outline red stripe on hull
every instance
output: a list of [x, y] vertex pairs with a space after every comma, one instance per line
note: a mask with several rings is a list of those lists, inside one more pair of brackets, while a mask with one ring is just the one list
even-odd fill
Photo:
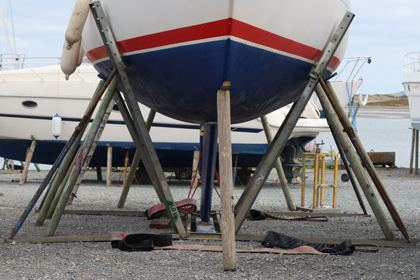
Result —
[[[122, 53], [126, 53], [144, 50], [176, 44], [230, 35], [251, 42], [310, 60], [318, 61], [323, 53], [319, 50], [314, 48], [286, 38], [256, 27], [234, 19], [231, 18], [202, 24], [171, 30], [120, 41], [117, 43], [119, 48]], [[105, 47], [103, 46], [90, 50], [87, 54], [88, 59], [93, 62], [108, 56]], [[329, 66], [335, 70], [340, 63], [340, 60], [334, 56]]]

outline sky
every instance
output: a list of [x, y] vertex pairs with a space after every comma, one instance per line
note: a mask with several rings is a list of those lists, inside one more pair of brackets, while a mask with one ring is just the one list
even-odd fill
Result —
[[[356, 16], [351, 26], [349, 43], [345, 57], [372, 57], [372, 63], [363, 67], [360, 73], [364, 80], [361, 89], [362, 93], [375, 94], [384, 94], [404, 91], [402, 86], [404, 58], [405, 54], [416, 51], [420, 51], [420, 0], [384, 0], [380, 1], [368, 0], [352, 0], [352, 11]], [[0, 6], [4, 14], [10, 35], [14, 29], [17, 53], [24, 53], [27, 57], [52, 56], [60, 56], [64, 40], [64, 35], [74, 4], [73, 0], [42, 0], [38, 1], [28, 0], [0, 0]], [[0, 53], [10, 53], [6, 39], [4, 30], [0, 30]], [[14, 28], [12, 28], [9, 18], [9, 2], [12, 2]]]

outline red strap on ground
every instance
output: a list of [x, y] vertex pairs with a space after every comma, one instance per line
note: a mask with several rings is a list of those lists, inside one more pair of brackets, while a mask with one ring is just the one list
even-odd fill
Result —
[[[193, 199], [188, 198], [174, 203], [180, 213], [189, 214], [193, 213], [197, 208], [196, 201]], [[146, 212], [146, 216], [147, 214], [148, 219], [154, 219], [159, 217], [165, 214], [166, 212], [166, 208], [164, 203], [162, 203], [149, 208]]]

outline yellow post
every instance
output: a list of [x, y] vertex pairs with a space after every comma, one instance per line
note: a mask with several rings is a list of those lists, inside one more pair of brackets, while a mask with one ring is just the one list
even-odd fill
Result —
[[306, 155], [304, 152], [302, 155], [302, 169], [301, 173], [302, 175], [301, 192], [301, 207], [305, 207], [305, 179], [306, 161]]
[[333, 194], [333, 208], [336, 208], [337, 206], [337, 195], [338, 177], [338, 155], [334, 155], [334, 177]]
[[318, 194], [317, 190], [318, 186], [319, 165], [319, 154], [317, 154], [315, 155], [314, 178], [314, 182], [313, 199], [313, 206], [314, 208], [318, 206]]
[[325, 176], [325, 162], [326, 154], [321, 154], [321, 181], [319, 186], [320, 188], [320, 206], [323, 207], [324, 205], [324, 194]]

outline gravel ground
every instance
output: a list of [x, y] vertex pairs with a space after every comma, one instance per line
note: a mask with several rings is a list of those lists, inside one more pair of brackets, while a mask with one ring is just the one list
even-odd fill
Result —
[[[109, 242], [93, 242], [30, 244], [8, 244], [0, 242], [0, 279], [162, 279], [166, 278], [179, 279], [420, 279], [420, 250], [418, 246], [398, 247], [381, 247], [377, 253], [355, 252], [351, 256], [315, 255], [257, 254], [248, 253], [238, 254], [238, 270], [234, 272], [223, 272], [222, 254], [210, 252], [175, 251], [125, 252], [116, 249], [112, 249]], [[309, 237], [380, 240], [384, 238], [375, 217], [330, 217], [328, 222], [286, 221], [268, 219], [263, 221], [245, 221], [240, 231], [241, 234], [264, 234], [270, 230], [296, 237]], [[408, 173], [407, 169], [377, 169], [403, 221], [412, 240], [416, 242], [420, 241], [420, 177]], [[0, 173], [0, 239], [6, 238], [39, 186], [46, 173], [33, 171], [29, 175], [29, 183], [19, 186], [20, 173]], [[151, 230], [147, 219], [143, 217], [109, 216], [63, 215], [55, 235], [83, 235], [106, 234], [113, 231], [134, 232], [169, 232], [164, 230]], [[120, 173], [114, 173], [114, 183], [112, 187], [106, 187], [105, 183], [95, 181], [96, 172], [88, 172], [78, 193], [78, 197], [68, 209], [95, 210], [115, 210], [121, 191], [117, 184], [120, 179]], [[273, 172], [252, 208], [266, 211], [288, 211], [280, 188]], [[157, 194], [149, 184], [131, 188], [124, 210], [142, 211], [158, 203]], [[345, 213], [362, 213], [351, 185], [340, 182], [342, 185], [338, 191], [338, 207]], [[37, 213], [31, 213], [16, 237], [43, 236], [47, 227], [47, 223], [41, 227], [34, 226], [37, 217]], [[170, 181], [171, 190], [175, 200], [186, 199], [190, 187], [185, 182]], [[190, 244], [221, 245], [220, 241], [181, 240], [173, 244]], [[300, 204], [300, 185], [290, 185], [292, 196], [295, 204]], [[263, 248], [259, 242], [237, 242], [237, 248]], [[386, 211], [388, 219], [397, 239], [403, 242], [403, 238]], [[310, 201], [311, 188], [313, 176], [309, 172], [307, 182], [307, 192], [306, 201]], [[331, 190], [326, 189], [325, 205], [331, 205], [332, 199]], [[214, 209], [219, 209], [220, 204], [219, 198], [214, 194]], [[235, 201], [239, 198], [243, 190], [239, 188], [234, 190]], [[373, 214], [365, 198], [364, 198], [369, 214]], [[331, 178], [332, 174], [328, 171], [326, 177]], [[199, 190], [194, 197], [200, 198]]]

